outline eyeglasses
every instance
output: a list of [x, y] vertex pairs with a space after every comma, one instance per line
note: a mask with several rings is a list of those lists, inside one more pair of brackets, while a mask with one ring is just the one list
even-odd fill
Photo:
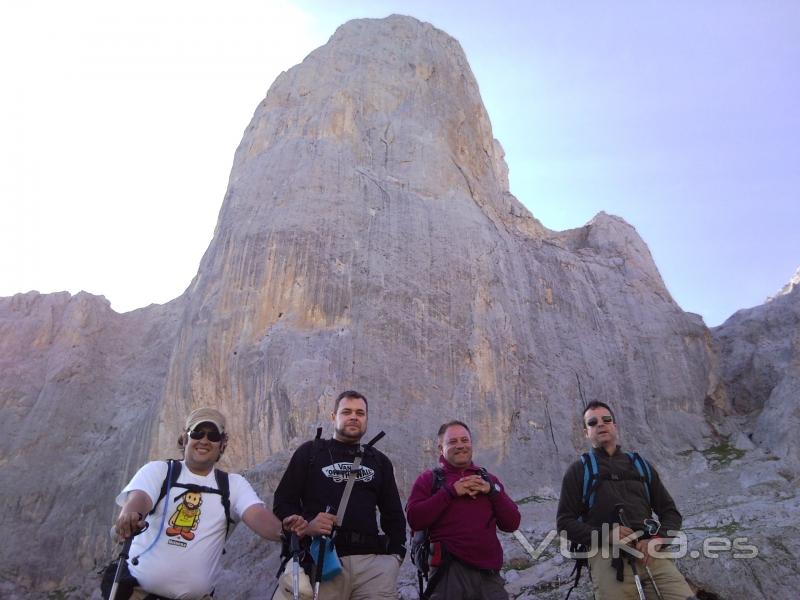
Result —
[[[593, 427], [597, 425], [599, 421], [597, 417], [591, 417], [586, 423], [587, 427]], [[604, 423], [608, 424], [614, 422], [614, 417], [610, 415], [603, 415], [601, 418]]]
[[220, 442], [222, 438], [222, 434], [215, 430], [192, 430], [188, 432], [190, 438], [194, 440], [200, 440], [206, 437], [210, 442], [215, 443]]

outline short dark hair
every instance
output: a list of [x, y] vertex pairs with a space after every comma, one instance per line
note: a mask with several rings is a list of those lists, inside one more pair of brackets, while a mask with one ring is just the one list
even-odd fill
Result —
[[362, 394], [356, 391], [352, 390], [348, 390], [343, 392], [336, 398], [334, 406], [334, 415], [338, 410], [341, 400], [345, 398], [360, 399], [364, 401], [368, 413], [368, 402], [366, 397]]
[[460, 426], [466, 429], [471, 437], [471, 432], [468, 426], [463, 422], [459, 420], [451, 420], [441, 425], [438, 431], [438, 438], [441, 439], [444, 434], [449, 427], [454, 426]]
[[588, 403], [583, 412], [582, 419], [582, 424], [584, 429], [586, 429], [585, 415], [587, 411], [596, 409], [600, 408], [604, 408], [609, 411], [616, 424], [616, 418], [613, 411], [609, 405], [601, 401], [593, 400]]

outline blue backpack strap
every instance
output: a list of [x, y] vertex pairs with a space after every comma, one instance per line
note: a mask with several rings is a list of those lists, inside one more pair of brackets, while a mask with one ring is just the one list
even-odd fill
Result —
[[652, 471], [648, 463], [636, 452], [627, 452], [627, 454], [643, 481], [648, 503], [652, 505], [651, 485], [652, 483]]
[[593, 452], [586, 452], [581, 457], [584, 468], [582, 501], [588, 512], [595, 504], [597, 486], [599, 482], [599, 470], [596, 458]]

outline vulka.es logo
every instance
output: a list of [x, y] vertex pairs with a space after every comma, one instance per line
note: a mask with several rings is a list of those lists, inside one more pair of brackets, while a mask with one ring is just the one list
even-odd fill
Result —
[[[665, 535], [672, 538], [670, 544], [657, 548], [663, 541], [652, 539], [648, 548], [650, 556], [657, 558], [683, 558], [687, 557], [695, 559], [701, 556], [712, 559], [719, 558], [720, 553], [732, 552], [732, 559], [751, 559], [759, 556], [759, 550], [755, 545], [749, 544], [749, 538], [745, 537], [732, 538], [719, 536], [710, 536], [702, 539], [702, 548], [690, 550], [688, 540], [683, 532], [667, 531]], [[608, 524], [604, 524], [599, 532], [593, 529], [589, 548], [575, 552], [570, 551], [566, 532], [549, 531], [531, 555], [534, 560], [538, 559], [549, 545], [559, 536], [559, 549], [562, 556], [569, 559], [581, 559], [590, 558], [599, 554], [604, 558], [617, 558], [622, 551], [637, 558], [643, 558], [643, 554], [628, 545], [642, 537], [645, 532], [639, 531], [625, 538], [617, 539], [612, 529]]]

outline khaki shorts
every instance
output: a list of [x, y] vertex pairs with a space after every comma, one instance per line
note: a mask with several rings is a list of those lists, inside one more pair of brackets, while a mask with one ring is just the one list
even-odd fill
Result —
[[[639, 596], [635, 584], [632, 570], [626, 559], [624, 563], [624, 582], [619, 582], [616, 578], [616, 570], [612, 567], [610, 558], [604, 558], [599, 554], [588, 559], [594, 593], [596, 600], [638, 600]], [[649, 569], [664, 600], [686, 600], [693, 597], [693, 593], [671, 559], [663, 558], [651, 558], [648, 564]], [[637, 571], [642, 582], [645, 593], [648, 598], [657, 598], [656, 594], [649, 576], [641, 562], [637, 560]]]
[[[369, 554], [340, 557], [343, 572], [331, 580], [320, 585], [320, 597], [341, 600], [397, 600], [397, 580], [400, 564], [394, 556]], [[292, 564], [290, 560], [279, 579], [279, 583], [272, 600], [293, 600], [292, 575]], [[313, 594], [308, 575], [300, 569], [300, 599], [305, 600], [312, 600]]]

